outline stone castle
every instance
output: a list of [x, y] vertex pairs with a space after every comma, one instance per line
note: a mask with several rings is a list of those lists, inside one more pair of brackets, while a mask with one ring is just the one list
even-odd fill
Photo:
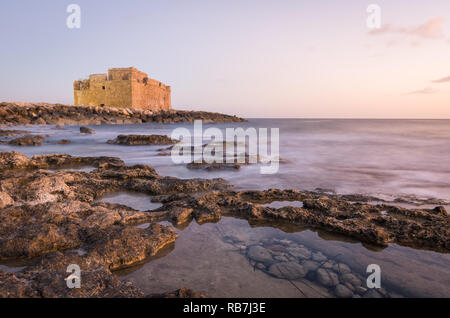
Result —
[[114, 68], [108, 69], [108, 74], [94, 74], [89, 76], [89, 79], [74, 82], [74, 105], [79, 106], [104, 106], [120, 108], [137, 108], [149, 110], [167, 110], [171, 109], [171, 88], [156, 80], [150, 79], [146, 73], [140, 71], [133, 67], [128, 68]]

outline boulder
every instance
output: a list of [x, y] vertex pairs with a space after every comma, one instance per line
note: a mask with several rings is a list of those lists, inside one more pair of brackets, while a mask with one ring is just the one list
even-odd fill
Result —
[[248, 257], [253, 260], [259, 262], [265, 263], [266, 264], [270, 264], [274, 262], [274, 260], [272, 257], [271, 253], [265, 248], [261, 246], [257, 245], [253, 245], [248, 248]]
[[10, 145], [21, 146], [38, 146], [42, 145], [44, 138], [43, 136], [38, 135], [36, 136], [26, 136], [17, 138], [10, 141], [9, 142]]
[[158, 135], [152, 134], [154, 135], [119, 135], [116, 139], [112, 140], [108, 140], [108, 144], [129, 145], [166, 145], [173, 144], [178, 142], [178, 140], [171, 139], [171, 138], [165, 135]]
[[343, 285], [342, 284], [338, 284], [335, 288], [335, 293], [337, 297], [344, 298], [351, 298], [353, 295], [352, 291], [350, 289]]
[[270, 266], [269, 271], [270, 274], [278, 278], [292, 280], [296, 280], [305, 277], [307, 273], [307, 270], [301, 265], [295, 262], [282, 262], [280, 263], [276, 263]]
[[80, 133], [85, 134], [95, 134], [95, 131], [93, 129], [86, 127], [82, 126], [84, 127], [80, 127]]
[[330, 287], [335, 286], [339, 284], [339, 279], [337, 274], [332, 271], [326, 269], [320, 268], [319, 268], [316, 273], [318, 282], [327, 287]]

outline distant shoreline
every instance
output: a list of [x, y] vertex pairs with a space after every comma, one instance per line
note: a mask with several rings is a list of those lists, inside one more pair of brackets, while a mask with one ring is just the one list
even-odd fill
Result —
[[180, 110], [158, 111], [124, 108], [121, 109], [103, 106], [78, 106], [58, 104], [32, 103], [14, 103], [2, 102], [0, 105], [0, 125], [16, 126], [19, 125], [90, 125], [113, 124], [168, 123], [188, 123], [198, 119], [206, 123], [239, 122], [245, 122], [246, 120], [240, 117], [217, 113], [201, 111], [188, 111]]

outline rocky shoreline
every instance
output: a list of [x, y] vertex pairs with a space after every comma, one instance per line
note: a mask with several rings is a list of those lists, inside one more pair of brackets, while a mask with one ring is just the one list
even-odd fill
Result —
[[[286, 226], [299, 225], [344, 236], [377, 246], [384, 247], [391, 243], [450, 253], [450, 218], [444, 208], [424, 209], [407, 209], [386, 204], [372, 205], [363, 202], [370, 199], [362, 196], [342, 196], [293, 190], [235, 191], [222, 179], [182, 179], [159, 176], [152, 167], [144, 165], [126, 166], [121, 159], [110, 157], [79, 157], [57, 154], [28, 157], [16, 152], [2, 152], [0, 157], [0, 261], [26, 264], [17, 271], [0, 270], [0, 297], [146, 297], [140, 289], [127, 282], [120, 281], [113, 272], [142, 262], [175, 242], [177, 235], [171, 227], [157, 224], [162, 221], [169, 221], [174, 225], [186, 224], [194, 219], [199, 223], [216, 222], [223, 216], [231, 216], [248, 220], [252, 224], [268, 225], [282, 229]], [[151, 211], [138, 211], [126, 206], [96, 201], [104, 195], [119, 191], [129, 191], [143, 193], [153, 197], [152, 201], [162, 203], [162, 207]], [[335, 296], [349, 297], [358, 294], [352, 283], [353, 277], [335, 276], [329, 273], [336, 264], [330, 264], [331, 268], [321, 266], [314, 271], [327, 285], [331, 279]], [[68, 289], [64, 279], [68, 276], [66, 269], [69, 264], [78, 264], [82, 269], [85, 282], [80, 289]], [[244, 253], [263, 271], [276, 276], [275, 259], [260, 265], [254, 247], [244, 246]], [[307, 276], [305, 260], [319, 261], [306, 258], [295, 264], [284, 264], [280, 261], [281, 270], [294, 268], [299, 276]], [[286, 206], [274, 209], [264, 205], [275, 201], [303, 202], [303, 207]], [[146, 295], [150, 297], [202, 296], [185, 289], [165, 295]], [[71, 167], [93, 166], [91, 172], [65, 170]], [[264, 248], [269, 249], [281, 242], [263, 242]], [[136, 227], [149, 222], [148, 228]], [[278, 247], [278, 252], [288, 247]], [[312, 257], [312, 251], [305, 253]]]
[[91, 106], [77, 106], [57, 104], [31, 103], [12, 103], [2, 102], [0, 105], [0, 125], [89, 125], [114, 124], [162, 123], [160, 124], [173, 123], [192, 122], [195, 120], [201, 120], [205, 123], [218, 122], [245, 122], [246, 120], [238, 117], [217, 113], [198, 111], [183, 111], [179, 110], [161, 111], [153, 111], [127, 108], [121, 109], [107, 107]]

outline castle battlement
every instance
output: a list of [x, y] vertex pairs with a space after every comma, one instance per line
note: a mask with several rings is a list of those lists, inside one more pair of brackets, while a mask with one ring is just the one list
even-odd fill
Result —
[[171, 109], [171, 87], [164, 84], [154, 79], [150, 79], [146, 73], [140, 71], [133, 67], [127, 68], [114, 68], [108, 69], [108, 74], [91, 74], [88, 79], [75, 81], [73, 85], [74, 91], [74, 104], [77, 106], [105, 106], [121, 108], [137, 108], [153, 110], [166, 110]]

